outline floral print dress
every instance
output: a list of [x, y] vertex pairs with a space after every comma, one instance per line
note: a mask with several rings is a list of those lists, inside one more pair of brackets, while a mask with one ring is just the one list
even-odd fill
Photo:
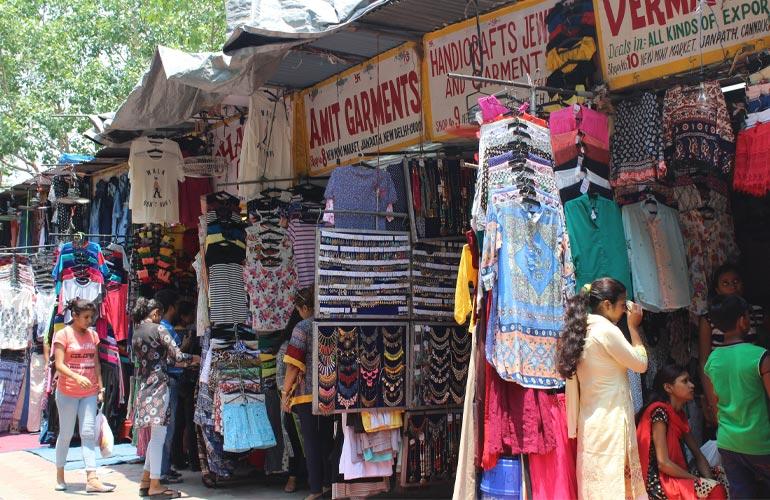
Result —
[[136, 361], [135, 377], [140, 381], [135, 402], [134, 424], [137, 428], [153, 426], [167, 426], [170, 417], [169, 406], [168, 373], [168, 359], [179, 362], [191, 359], [191, 355], [183, 353], [176, 344], [168, 331], [158, 323], [144, 322], [136, 326], [132, 340], [132, 346]]
[[[252, 317], [252, 327], [259, 332], [282, 330], [287, 324], [294, 310], [294, 296], [298, 288], [298, 275], [294, 261], [291, 243], [289, 237], [284, 237], [274, 253], [269, 256], [262, 254], [262, 245], [259, 239], [257, 227], [249, 227], [247, 231], [247, 258], [244, 270], [246, 289], [249, 296], [249, 304]], [[274, 264], [268, 267], [267, 262]]]

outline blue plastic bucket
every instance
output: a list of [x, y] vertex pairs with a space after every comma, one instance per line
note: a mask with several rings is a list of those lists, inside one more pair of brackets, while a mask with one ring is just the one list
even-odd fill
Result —
[[521, 482], [521, 466], [519, 458], [501, 458], [493, 469], [482, 472], [481, 491], [497, 498], [508, 500], [516, 500], [520, 499]]

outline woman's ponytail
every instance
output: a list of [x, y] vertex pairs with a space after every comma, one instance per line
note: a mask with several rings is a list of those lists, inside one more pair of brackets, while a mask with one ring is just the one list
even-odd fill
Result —
[[584, 349], [587, 331], [587, 317], [602, 301], [607, 300], [614, 304], [626, 291], [625, 286], [620, 282], [612, 278], [602, 278], [582, 287], [580, 292], [567, 300], [564, 329], [557, 345], [557, 369], [562, 377], [569, 378], [574, 376]]

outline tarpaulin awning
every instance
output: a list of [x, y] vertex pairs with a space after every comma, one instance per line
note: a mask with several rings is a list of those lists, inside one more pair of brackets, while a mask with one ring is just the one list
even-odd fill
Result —
[[253, 46], [271, 45], [283, 41], [297, 41], [308, 42], [321, 37], [345, 26], [375, 9], [391, 2], [391, 0], [227, 0], [225, 4], [229, 37], [223, 49], [227, 53], [246, 47]]
[[118, 130], [140, 130], [178, 126], [200, 112], [212, 107], [231, 95], [250, 96], [258, 90], [276, 69], [289, 49], [298, 42], [290, 42], [266, 47], [250, 47], [232, 55], [221, 53], [188, 53], [166, 47], [158, 47], [150, 67], [116, 113], [106, 132]]

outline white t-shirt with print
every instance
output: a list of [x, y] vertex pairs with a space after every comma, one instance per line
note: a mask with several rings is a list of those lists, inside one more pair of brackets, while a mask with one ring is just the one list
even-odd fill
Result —
[[[177, 143], [169, 140], [156, 140], [141, 138], [132, 142], [129, 159], [129, 176], [130, 186], [129, 207], [132, 212], [132, 223], [147, 223], [179, 224], [178, 183], [185, 180], [182, 153]], [[160, 151], [150, 153], [154, 148]]]

